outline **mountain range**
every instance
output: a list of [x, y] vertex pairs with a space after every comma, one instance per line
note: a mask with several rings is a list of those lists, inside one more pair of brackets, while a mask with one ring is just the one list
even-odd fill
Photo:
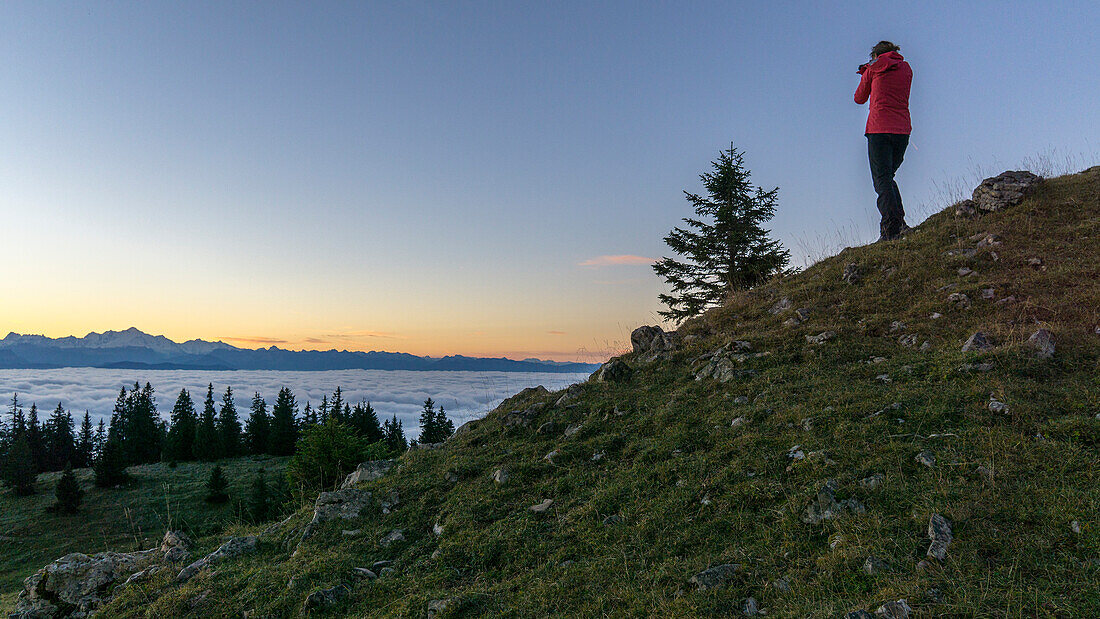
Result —
[[536, 359], [481, 358], [457, 355], [434, 358], [396, 352], [331, 350], [286, 350], [274, 346], [256, 349], [239, 348], [220, 341], [214, 342], [196, 339], [178, 343], [160, 335], [151, 335], [132, 327], [123, 331], [107, 331], [79, 337], [71, 336], [58, 338], [10, 333], [0, 341], [0, 369], [38, 369], [68, 367], [92, 367], [122, 369], [258, 370], [342, 370], [346, 369], [541, 372], [593, 372], [599, 364], [551, 361]]

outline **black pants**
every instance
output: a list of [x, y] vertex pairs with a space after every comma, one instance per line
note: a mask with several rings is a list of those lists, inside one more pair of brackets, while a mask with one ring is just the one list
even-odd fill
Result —
[[878, 195], [877, 206], [881, 215], [880, 228], [882, 238], [896, 238], [904, 225], [904, 212], [900, 192], [894, 178], [895, 174], [902, 162], [909, 140], [909, 135], [901, 134], [871, 133], [866, 135], [868, 142], [868, 152], [871, 172], [874, 188]]

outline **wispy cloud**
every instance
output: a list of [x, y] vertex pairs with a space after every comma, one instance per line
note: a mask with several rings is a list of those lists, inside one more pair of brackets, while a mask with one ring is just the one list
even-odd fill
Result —
[[258, 336], [253, 337], [243, 336], [239, 337], [225, 336], [221, 336], [217, 339], [224, 341], [230, 341], [257, 344], [266, 344], [270, 345], [279, 344], [285, 344], [289, 342], [284, 339], [273, 338]]
[[325, 344], [332, 343], [328, 340], [319, 338], [312, 337], [308, 337], [303, 340], [304, 342], [314, 344]]
[[554, 335], [566, 335], [566, 332], [562, 331], [554, 330], [551, 330], [547, 331], [547, 334]]
[[625, 266], [650, 265], [657, 261], [655, 259], [642, 256], [632, 255], [605, 255], [588, 259], [578, 263], [578, 266], [591, 267]]
[[327, 334], [323, 337], [346, 340], [352, 340], [366, 338], [395, 339], [406, 339], [392, 332], [370, 331], [350, 331], [348, 332]]

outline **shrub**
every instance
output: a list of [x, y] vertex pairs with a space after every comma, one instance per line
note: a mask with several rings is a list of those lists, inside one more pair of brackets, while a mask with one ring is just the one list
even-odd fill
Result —
[[228, 489], [228, 483], [225, 477], [223, 469], [220, 465], [215, 465], [211, 472], [211, 474], [206, 486], [207, 491], [206, 502], [214, 504], [221, 504], [227, 502], [229, 498], [227, 491]]
[[366, 450], [361, 439], [357, 437], [352, 429], [337, 421], [331, 419], [325, 423], [307, 428], [297, 446], [296, 453], [289, 462], [286, 473], [288, 482], [300, 498], [314, 492], [333, 487], [348, 473], [364, 460]]
[[75, 514], [82, 502], [83, 493], [75, 477], [70, 464], [65, 469], [58, 482], [56, 489], [56, 502], [51, 508], [52, 511], [68, 514]]

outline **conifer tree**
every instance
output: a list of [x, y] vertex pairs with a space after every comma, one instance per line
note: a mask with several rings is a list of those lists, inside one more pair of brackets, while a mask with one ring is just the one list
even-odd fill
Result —
[[241, 437], [241, 426], [235, 406], [231, 387], [227, 387], [222, 399], [222, 406], [217, 421], [218, 431], [221, 441], [223, 457], [235, 457], [240, 455]]
[[186, 389], [181, 389], [172, 410], [170, 420], [171, 424], [167, 433], [165, 452], [165, 458], [171, 462], [189, 461], [194, 459], [194, 446], [197, 430], [198, 420], [193, 401]]
[[323, 396], [321, 404], [318, 410], [318, 417], [316, 423], [323, 424], [327, 423], [329, 419], [329, 406], [328, 397], [327, 394]]
[[74, 460], [73, 465], [79, 468], [85, 468], [91, 466], [95, 452], [95, 439], [93, 427], [90, 418], [90, 413], [86, 410], [85, 414], [82, 421], [76, 445], [76, 454]]
[[55, 490], [56, 502], [52, 509], [55, 511], [66, 514], [75, 514], [78, 510], [82, 502], [83, 492], [76, 479], [71, 466], [66, 466], [59, 480]]
[[204, 404], [203, 411], [197, 425], [193, 449], [195, 459], [202, 461], [214, 461], [221, 457], [220, 440], [217, 429], [215, 407], [211, 382], [208, 386], [208, 390]]
[[279, 392], [272, 411], [270, 445], [269, 453], [281, 456], [288, 456], [294, 453], [298, 437], [298, 430], [296, 421], [297, 407], [294, 396], [289, 388], [283, 387]]
[[359, 437], [363, 438], [368, 443], [375, 443], [385, 438], [375, 411], [369, 402], [361, 403], [355, 405], [350, 414], [349, 423]]
[[93, 441], [93, 448], [92, 457], [89, 462], [90, 466], [99, 457], [103, 450], [107, 439], [107, 433], [104, 420], [101, 418], [97, 425]]
[[42, 428], [39, 422], [36, 404], [32, 403], [27, 419], [26, 428], [27, 443], [31, 453], [31, 460], [36, 473], [46, 470], [46, 451]]
[[440, 406], [437, 416], [437, 426], [439, 429], [442, 440], [445, 440], [454, 434], [455, 428], [453, 421], [448, 418], [443, 407]]
[[228, 483], [225, 477], [221, 465], [215, 465], [212, 470], [206, 486], [207, 494], [204, 500], [209, 503], [220, 504], [227, 502], [229, 498], [228, 493]]
[[35, 484], [37, 477], [37, 472], [29, 444], [27, 432], [25, 430], [21, 433], [17, 434], [12, 442], [8, 458], [8, 464], [6, 472], [6, 480], [17, 496], [28, 496], [35, 493]]
[[316, 413], [311, 407], [311, 404], [308, 400], [303, 413], [303, 422], [302, 420], [303, 431], [306, 427], [317, 425], [318, 421]]
[[338, 386], [335, 391], [332, 399], [329, 405], [329, 410], [331, 418], [342, 423], [346, 423], [346, 419], [344, 415], [344, 405], [342, 394], [342, 389]]
[[391, 420], [387, 420], [384, 424], [383, 430], [385, 443], [392, 453], [398, 454], [408, 449], [408, 443], [404, 434], [402, 422], [397, 419], [396, 413]]
[[246, 423], [245, 437], [248, 453], [255, 455], [267, 453], [270, 445], [270, 421], [267, 411], [267, 403], [261, 396], [259, 392], [255, 392], [250, 409], [250, 415]]
[[417, 442], [424, 444], [430, 444], [437, 443], [442, 441], [441, 432], [442, 430], [439, 425], [434, 401], [429, 397], [424, 403], [421, 413], [420, 420], [420, 434]]
[[76, 451], [73, 433], [73, 421], [71, 416], [59, 402], [45, 426], [44, 434], [46, 455], [45, 459], [46, 469], [52, 471], [61, 470], [66, 466], [71, 465], [74, 459]]
[[125, 471], [126, 463], [120, 439], [111, 435], [108, 430], [108, 435], [100, 454], [93, 466], [96, 487], [108, 488], [123, 484], [129, 479]]
[[749, 183], [750, 172], [743, 165], [743, 154], [732, 146], [712, 162], [713, 171], [700, 175], [707, 196], [684, 192], [698, 218], [684, 218], [687, 228], [675, 228], [664, 240], [674, 253], [684, 257], [683, 262], [667, 257], [654, 264], [654, 269], [671, 287], [671, 294], [660, 294], [659, 299], [670, 308], [659, 314], [678, 323], [719, 304], [733, 291], [754, 287], [781, 273], [789, 260], [789, 253], [760, 226], [774, 216], [778, 188], [766, 191]]

